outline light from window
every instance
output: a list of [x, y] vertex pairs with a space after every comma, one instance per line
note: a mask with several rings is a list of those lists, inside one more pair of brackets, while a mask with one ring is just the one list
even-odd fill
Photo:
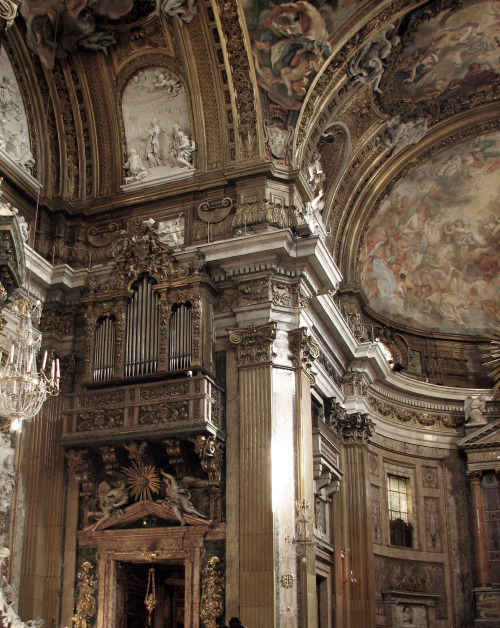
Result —
[[412, 527], [409, 521], [409, 502], [408, 479], [403, 477], [388, 475], [387, 480], [388, 508], [389, 515], [390, 541], [391, 545], [403, 547], [412, 547]]

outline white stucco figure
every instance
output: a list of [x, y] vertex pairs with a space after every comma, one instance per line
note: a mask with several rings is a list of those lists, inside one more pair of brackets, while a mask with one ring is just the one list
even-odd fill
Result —
[[477, 425], [487, 425], [487, 420], [485, 416], [486, 408], [486, 398], [482, 395], [470, 395], [464, 401], [464, 407], [465, 421], [468, 426]]
[[10, 442], [10, 437], [2, 433], [0, 440], [0, 512], [6, 513], [10, 507], [13, 492], [15, 484], [14, 451]]
[[172, 135], [173, 140], [171, 146], [171, 154], [175, 159], [179, 165], [184, 166], [190, 169], [195, 169], [191, 162], [192, 162], [192, 154], [196, 148], [195, 142], [192, 140], [181, 130], [179, 125], [174, 125]]
[[185, 23], [190, 23], [196, 14], [198, 9], [194, 5], [196, 0], [157, 0], [157, 10], [163, 12], [167, 17], [176, 18], [181, 26]]
[[124, 167], [126, 171], [126, 183], [130, 183], [134, 181], [139, 181], [149, 174], [149, 170], [143, 166], [142, 160], [138, 153], [136, 149], [132, 148], [130, 152], [129, 158], [125, 164]]
[[150, 167], [157, 167], [162, 165], [162, 162], [160, 154], [160, 137], [161, 129], [158, 122], [158, 119], [153, 119], [151, 129], [144, 129], [150, 136], [148, 144], [146, 151], [146, 156], [149, 163]]
[[423, 118], [417, 118], [404, 123], [399, 115], [390, 118], [387, 122], [382, 132], [375, 138], [374, 142], [375, 146], [381, 146], [392, 149], [392, 155], [396, 154], [408, 146], [418, 143], [427, 133], [427, 119]]
[[391, 49], [399, 43], [400, 39], [396, 34], [387, 39], [387, 35], [393, 31], [395, 27], [393, 25], [389, 25], [382, 30], [358, 53], [354, 57], [351, 61], [348, 68], [348, 76], [363, 84], [373, 84], [374, 91], [381, 93], [379, 86], [384, 70], [384, 61], [391, 51]]

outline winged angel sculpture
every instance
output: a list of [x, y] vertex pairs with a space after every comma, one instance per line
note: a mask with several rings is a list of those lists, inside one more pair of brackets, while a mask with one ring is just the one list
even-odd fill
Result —
[[464, 407], [465, 421], [468, 426], [478, 426], [487, 424], [487, 420], [485, 416], [486, 408], [486, 399], [484, 395], [470, 395], [464, 401]]
[[20, 10], [27, 26], [27, 43], [38, 56], [45, 67], [51, 70], [55, 57], [63, 58], [80, 48], [107, 53], [108, 47], [116, 43], [113, 32], [108, 25], [110, 20], [116, 21], [130, 13], [135, 5], [142, 4], [144, 15], [162, 13], [166, 16], [177, 20], [180, 25], [191, 22], [197, 11], [194, 0], [151, 0], [150, 2], [137, 0], [22, 0]]

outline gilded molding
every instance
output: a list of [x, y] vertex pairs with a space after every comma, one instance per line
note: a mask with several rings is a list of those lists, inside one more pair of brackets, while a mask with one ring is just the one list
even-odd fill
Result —
[[77, 417], [76, 430], [77, 432], [96, 431], [107, 429], [111, 429], [124, 426], [124, 408], [110, 408], [105, 410], [98, 410], [91, 412], [80, 413]]
[[83, 500], [84, 504], [88, 504], [93, 494], [94, 488], [94, 481], [93, 472], [88, 455], [88, 449], [70, 449], [64, 454], [68, 462], [68, 466], [76, 481], [80, 486], [80, 496]]
[[195, 452], [200, 458], [202, 468], [208, 476], [210, 484], [220, 487], [221, 483], [221, 478], [224, 455], [223, 444], [214, 437], [201, 434], [194, 437], [190, 437], [189, 441], [193, 443]]
[[182, 447], [182, 440], [170, 438], [164, 440], [163, 443], [165, 444], [166, 452], [169, 457], [169, 464], [175, 468], [176, 477], [179, 478], [186, 476], [189, 472], [189, 464]]
[[224, 609], [224, 601], [222, 584], [224, 580], [221, 570], [219, 566], [220, 560], [217, 556], [210, 556], [207, 560], [202, 573], [202, 588], [200, 604], [200, 616], [205, 628], [217, 628], [218, 624], [218, 619], [222, 616]]
[[0, 23], [3, 29], [7, 29], [11, 27], [17, 15], [18, 8], [21, 3], [21, 0], [0, 0]]
[[49, 333], [54, 332], [64, 336], [70, 336], [74, 334], [74, 322], [75, 312], [71, 311], [67, 312], [60, 312], [57, 308], [45, 306], [43, 309], [39, 328], [42, 333]]
[[77, 578], [77, 583], [75, 593], [75, 612], [71, 619], [74, 623], [75, 628], [86, 628], [93, 624], [93, 619], [97, 609], [97, 603], [95, 595], [98, 581], [91, 573], [94, 568], [90, 561], [85, 561], [81, 566]]
[[189, 402], [184, 400], [179, 402], [152, 404], [139, 406], [139, 424], [142, 425], [168, 423], [180, 421], [187, 421], [189, 417]]
[[218, 0], [220, 20], [225, 39], [226, 49], [230, 65], [235, 97], [235, 110], [238, 116], [239, 154], [239, 161], [251, 159], [258, 156], [258, 137], [257, 133], [258, 123], [257, 103], [253, 84], [250, 78], [253, 74], [247, 52], [243, 33], [245, 29], [242, 25], [237, 3], [232, 0]]
[[113, 390], [107, 391], [104, 393], [93, 393], [92, 395], [82, 394], [78, 396], [78, 403], [80, 408], [93, 407], [103, 407], [112, 404], [122, 404], [125, 400], [125, 394], [123, 390], [118, 390]]
[[179, 382], [181, 383], [165, 384], [161, 384], [156, 386], [142, 387], [140, 389], [140, 397], [141, 401], [146, 400], [153, 400], [165, 397], [184, 396], [188, 395], [189, 391], [189, 384], [186, 382]]
[[232, 344], [236, 345], [238, 365], [245, 366], [272, 362], [273, 357], [276, 355], [273, 351], [273, 343], [276, 337], [276, 332], [277, 324], [274, 322], [257, 327], [239, 328], [229, 330], [229, 339]]

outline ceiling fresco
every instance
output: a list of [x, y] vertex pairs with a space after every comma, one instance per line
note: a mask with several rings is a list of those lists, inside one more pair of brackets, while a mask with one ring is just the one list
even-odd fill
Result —
[[396, 187], [382, 206], [368, 232], [360, 253], [358, 277], [369, 305], [375, 312], [408, 326], [445, 332], [468, 334], [480, 334], [495, 321], [500, 309], [500, 234], [499, 194], [500, 186], [500, 132], [479, 137], [451, 148], [418, 168]]
[[328, 38], [337, 27], [362, 4], [363, 0], [342, 0], [333, 1], [323, 0], [274, 3], [267, 0], [248, 0], [243, 2], [252, 44], [253, 57], [259, 85], [267, 94], [271, 102], [270, 109], [299, 110], [312, 81], [331, 53]]
[[406, 46], [394, 78], [394, 87], [400, 94], [403, 99], [415, 103], [432, 100], [445, 100], [467, 91], [481, 87], [500, 80], [499, 32], [500, 28], [500, 2], [482, 2], [456, 11], [443, 11], [434, 18], [420, 26], [412, 42]]

